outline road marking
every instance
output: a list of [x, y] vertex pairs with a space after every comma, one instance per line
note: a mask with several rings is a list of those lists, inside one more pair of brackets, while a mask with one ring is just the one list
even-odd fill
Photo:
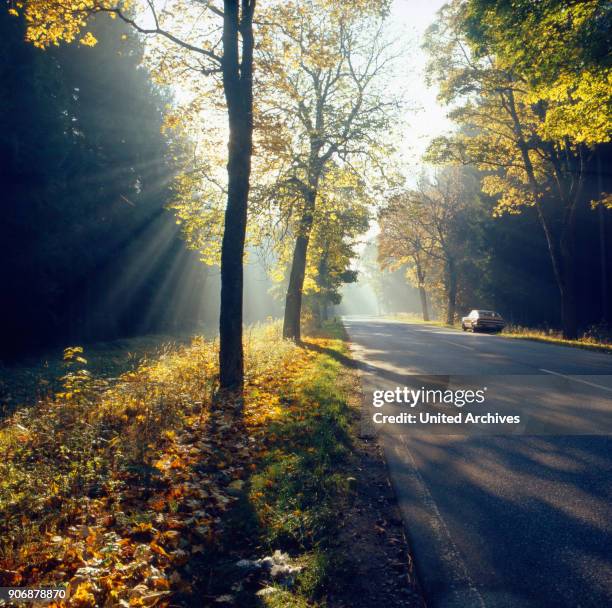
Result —
[[459, 347], [470, 350], [475, 350], [475, 348], [470, 346], [468, 346], [451, 341], [446, 340], [442, 340], [445, 342], [453, 345]]
[[[466, 608], [488, 608], [469, 573], [467, 566], [458, 548], [453, 540], [449, 529], [428, 487], [417, 466], [405, 437], [399, 435], [399, 440], [405, 450], [400, 454], [398, 447], [394, 446], [394, 450], [399, 457], [403, 455], [407, 456], [408, 464], [421, 494], [420, 498], [428, 510], [431, 528], [435, 536], [441, 550], [440, 554], [443, 560], [458, 580], [453, 581], [450, 591], [455, 597], [456, 601], [448, 605], [453, 606], [462, 606]], [[465, 585], [468, 598], [461, 594], [461, 590], [454, 586], [459, 582]]]
[[580, 383], [612, 393], [612, 388], [604, 386], [577, 378], [575, 377], [566, 375], [549, 370], [541, 368], [538, 370], [546, 373], [557, 376], [576, 382]]

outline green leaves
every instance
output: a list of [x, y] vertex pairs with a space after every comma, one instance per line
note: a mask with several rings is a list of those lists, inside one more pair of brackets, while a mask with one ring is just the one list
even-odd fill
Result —
[[504, 0], [490, 2], [471, 0], [464, 3], [458, 15], [458, 26], [465, 34], [470, 51], [476, 58], [493, 57], [502, 70], [512, 73], [517, 81], [517, 87], [525, 91], [527, 104], [539, 105], [542, 113], [538, 133], [543, 139], [553, 142], [560, 142], [567, 138], [575, 145], [580, 144], [593, 145], [609, 141], [612, 134], [612, 96], [611, 77], [608, 60], [610, 46], [607, 34], [612, 21], [612, 12], [608, 3], [601, 0], [586, 0], [578, 3], [565, 0], [550, 0], [536, 3], [525, 0], [515, 0], [510, 5]]

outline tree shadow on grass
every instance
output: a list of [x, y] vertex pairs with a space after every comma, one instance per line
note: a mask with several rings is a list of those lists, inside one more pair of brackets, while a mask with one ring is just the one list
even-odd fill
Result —
[[369, 373], [378, 375], [386, 379], [399, 383], [405, 383], [409, 376], [366, 363], [346, 355], [334, 349], [323, 347], [313, 343], [301, 341], [298, 346], [310, 351], [329, 356], [339, 362], [344, 366], [348, 368], [358, 370], [365, 373]]
[[[193, 466], [203, 477], [213, 481], [223, 492], [234, 497], [233, 503], [224, 511], [212, 514], [215, 518], [215, 536], [211, 539], [202, 539], [202, 544], [199, 548], [194, 541], [186, 548], [190, 555], [189, 560], [181, 570], [181, 577], [190, 583], [192, 588], [172, 594], [172, 605], [190, 608], [219, 605], [219, 597], [232, 596], [246, 608], [256, 607], [260, 604], [255, 592], [260, 588], [253, 576], [245, 576], [245, 570], [235, 565], [241, 559], [252, 558], [257, 549], [260, 533], [257, 517], [249, 498], [250, 473], [244, 474], [234, 478], [235, 467], [246, 466], [248, 462], [234, 462], [236, 452], [249, 446], [251, 434], [244, 420], [241, 399], [229, 404], [218, 399], [208, 418], [200, 424], [199, 434], [206, 438], [211, 447], [206, 459]], [[244, 481], [244, 487], [233, 490], [231, 484], [238, 479]]]

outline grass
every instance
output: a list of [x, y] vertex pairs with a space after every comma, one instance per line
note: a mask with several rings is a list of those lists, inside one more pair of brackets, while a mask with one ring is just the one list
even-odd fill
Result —
[[567, 346], [607, 353], [612, 353], [612, 343], [601, 340], [603, 339], [586, 334], [579, 338], [574, 340], [564, 339], [559, 331], [533, 329], [517, 326], [508, 326], [503, 331], [501, 335], [507, 338], [521, 339], [542, 342], [550, 343], [563, 346]]
[[[519, 339], [535, 341], [607, 353], [612, 353], [612, 343], [609, 336], [604, 336], [598, 335], [598, 332], [590, 331], [585, 332], [582, 336], [574, 340], [564, 339], [559, 331], [530, 328], [513, 325], [508, 325], [499, 335], [505, 338]], [[385, 316], [389, 319], [407, 323], [418, 323], [461, 330], [460, 323], [450, 325], [444, 322], [435, 320], [431, 321], [423, 321], [422, 317], [413, 313], [396, 313]]]
[[[32, 355], [10, 363], [0, 362], [0, 419], [5, 417], [21, 406], [30, 405], [38, 400], [49, 396], [61, 389], [61, 380], [66, 368], [60, 348]], [[150, 334], [143, 336], [96, 343], [85, 346], [88, 362], [87, 369], [96, 377], [115, 378], [124, 373], [138, 368], [143, 359], [157, 360], [179, 346], [191, 343], [191, 336], [174, 336]]]
[[[349, 480], [350, 476], [349, 459], [352, 448], [351, 434], [354, 414], [348, 404], [346, 389], [339, 380], [343, 365], [332, 355], [347, 353], [340, 324], [329, 324], [317, 338], [307, 339], [304, 344], [310, 361], [283, 390], [281, 401], [285, 404], [282, 415], [271, 423], [267, 430], [267, 451], [248, 480], [244, 499], [237, 507], [227, 536], [224, 540], [225, 552], [216, 561], [223, 564], [231, 553], [236, 561], [236, 547], [242, 545], [242, 552], [256, 551], [268, 555], [277, 550], [289, 553], [292, 562], [302, 568], [291, 590], [273, 584], [274, 592], [258, 598], [247, 584], [236, 596], [236, 604], [246, 607], [289, 608], [304, 608], [324, 605], [326, 595], [332, 585], [346, 580], [345, 558], [336, 547], [339, 520], [338, 513], [350, 497]], [[312, 345], [327, 352], [314, 354], [307, 349]]]
[[[218, 404], [213, 398], [217, 375], [217, 344], [202, 338], [161, 353], [157, 360], [147, 360], [115, 380], [92, 375], [80, 348], [68, 349], [60, 390], [29, 408], [19, 409], [8, 418], [0, 432], [0, 538], [0, 576], [3, 585], [30, 586], [45, 583], [69, 584], [72, 607], [89, 608], [99, 605], [166, 605], [172, 597], [173, 605], [213, 604], [224, 595], [233, 595], [241, 606], [300, 608], [322, 605], [331, 580], [342, 580], [343, 560], [335, 548], [337, 513], [349, 496], [347, 461], [352, 449], [351, 413], [341, 379], [342, 368], [333, 353], [346, 353], [341, 326], [333, 325], [301, 346], [281, 340], [279, 324], [268, 324], [246, 332], [246, 380], [243, 404], [229, 400]], [[268, 596], [255, 595], [265, 581], [245, 576], [234, 567], [238, 559], [263, 557], [279, 550], [289, 553], [290, 560], [300, 571], [290, 589], [276, 585]]]

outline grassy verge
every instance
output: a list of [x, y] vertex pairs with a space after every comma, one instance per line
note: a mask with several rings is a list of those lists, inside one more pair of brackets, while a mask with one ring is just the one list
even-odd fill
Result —
[[265, 606], [271, 608], [295, 608], [323, 605], [325, 596], [345, 575], [343, 555], [336, 550], [339, 517], [350, 496], [349, 456], [352, 449], [351, 428], [351, 413], [339, 377], [342, 366], [334, 357], [321, 351], [345, 353], [340, 326], [329, 326], [323, 337], [307, 339], [304, 345], [309, 361], [292, 379], [282, 392], [283, 412], [268, 427], [265, 453], [247, 482], [245, 495], [228, 530], [225, 547], [234, 565], [237, 557], [236, 548], [241, 546], [242, 557], [270, 556], [276, 551], [284, 552], [296, 571], [294, 583], [289, 588], [278, 581], [267, 581], [264, 594], [255, 595], [262, 580], [245, 581], [239, 567], [234, 570], [237, 606]]
[[[575, 340], [564, 339], [558, 331], [548, 330], [542, 330], [511, 325], [506, 327], [500, 335], [505, 338], [519, 339], [535, 341], [607, 353], [612, 353], [612, 343], [609, 342], [595, 336], [586, 334]], [[418, 323], [442, 327], [452, 328], [460, 330], [462, 325], [458, 324], [450, 325], [440, 321], [424, 321], [419, 316], [412, 313], [394, 313], [396, 314], [386, 315], [386, 318], [408, 323]]]
[[[333, 580], [342, 580], [343, 562], [334, 548], [339, 511], [350, 498], [351, 415], [336, 353], [345, 353], [339, 325], [330, 327], [325, 337], [312, 338], [300, 347], [281, 340], [278, 325], [267, 325], [247, 334], [246, 355], [247, 377], [243, 403], [213, 403], [216, 380], [216, 344], [202, 339], [164, 354], [156, 361], [148, 361], [112, 382], [90, 374], [80, 349], [69, 349], [62, 390], [32, 407], [15, 412], [0, 431], [0, 539], [0, 584], [30, 586], [43, 583], [68, 584], [71, 598], [65, 605], [83, 608], [102, 606], [228, 605], [281, 607], [318, 606]], [[278, 562], [270, 573], [256, 561], [276, 555]]]
[[533, 329], [517, 326], [508, 326], [503, 331], [501, 335], [507, 338], [521, 339], [549, 343], [558, 345], [584, 349], [607, 353], [612, 353], [612, 344], [607, 342], [603, 342], [594, 337], [586, 335], [574, 340], [564, 339], [559, 332]]

